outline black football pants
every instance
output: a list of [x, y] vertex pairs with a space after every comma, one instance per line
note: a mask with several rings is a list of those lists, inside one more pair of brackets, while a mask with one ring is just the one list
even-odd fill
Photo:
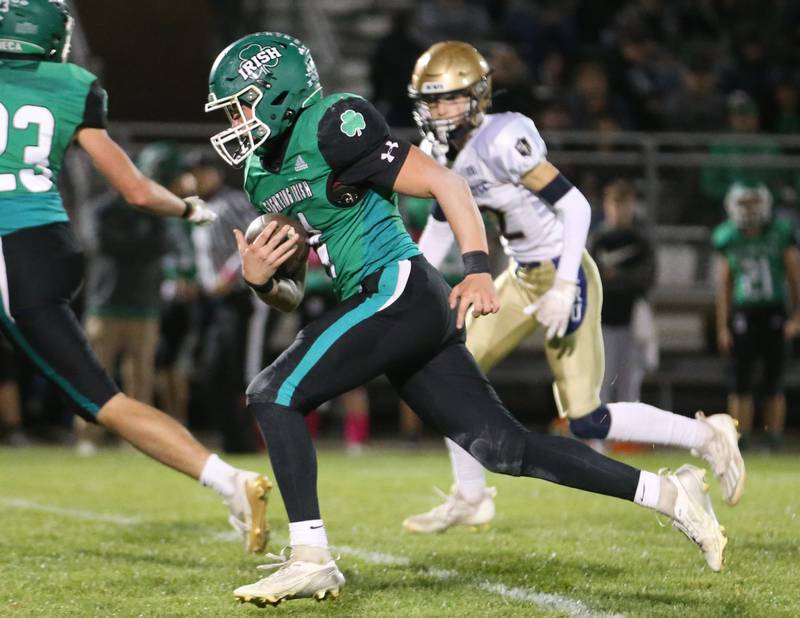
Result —
[[449, 288], [439, 273], [422, 256], [394, 263], [367, 277], [358, 293], [303, 329], [289, 348], [273, 364], [260, 373], [248, 387], [248, 405], [257, 418], [267, 444], [274, 472], [291, 522], [320, 518], [316, 489], [316, 464], [314, 448], [302, 416], [323, 402], [385, 373], [401, 396], [423, 420], [467, 450], [490, 471], [512, 475], [536, 477], [563, 485], [630, 500], [634, 497], [640, 473], [637, 469], [604, 457], [578, 441], [530, 432], [510, 415], [464, 345], [464, 332], [455, 327], [455, 313], [448, 305]]

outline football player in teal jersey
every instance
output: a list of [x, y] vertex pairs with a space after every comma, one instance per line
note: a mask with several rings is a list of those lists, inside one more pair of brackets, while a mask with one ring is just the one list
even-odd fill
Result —
[[142, 175], [106, 131], [106, 94], [93, 74], [66, 61], [73, 21], [63, 0], [0, 0], [0, 220], [0, 326], [11, 342], [62, 392], [70, 409], [88, 421], [100, 423], [158, 461], [201, 481], [221, 495], [231, 510], [230, 523], [242, 532], [247, 549], [259, 552], [266, 544], [266, 496], [271, 482], [259, 474], [234, 468], [201, 446], [184, 427], [160, 411], [123, 395], [92, 353], [70, 303], [83, 277], [83, 260], [56, 185], [65, 152], [74, 140], [86, 151], [100, 171], [129, 204], [164, 216], [183, 217], [197, 224], [213, 220], [214, 215], [199, 198], [181, 199]]
[[[207, 111], [225, 110], [231, 125], [210, 140], [222, 158], [232, 165], [245, 165], [245, 188], [259, 213], [278, 213], [301, 221], [332, 280], [339, 304], [300, 331], [292, 345], [248, 386], [248, 404], [261, 428], [289, 518], [291, 556], [277, 558], [274, 574], [234, 591], [238, 600], [263, 604], [301, 597], [337, 596], [345, 580], [331, 554], [318, 503], [316, 453], [302, 415], [325, 401], [383, 374], [421, 418], [465, 449], [490, 471], [519, 476], [528, 476], [636, 502], [668, 515], [702, 550], [711, 569], [720, 570], [726, 540], [703, 490], [703, 470], [684, 466], [674, 474], [657, 475], [605, 458], [577, 440], [529, 432], [508, 413], [465, 346], [463, 324], [468, 310], [475, 318], [500, 309], [489, 271], [485, 230], [466, 181], [390, 132], [386, 122], [367, 100], [345, 92], [324, 97], [311, 53], [298, 39], [269, 31], [245, 36], [222, 51], [212, 66]], [[244, 278], [264, 301], [283, 310], [295, 310], [303, 295], [305, 265], [292, 272], [280, 268], [297, 250], [297, 236], [273, 220], [249, 246], [241, 231], [236, 231]], [[465, 278], [452, 289], [422, 255], [403, 226], [394, 201], [395, 192], [436, 199], [451, 225], [463, 255]]]
[[712, 237], [712, 244], [717, 253], [717, 278], [716, 297], [718, 345], [722, 353], [730, 353], [732, 369], [732, 383], [729, 398], [729, 413], [739, 420], [743, 448], [747, 443], [752, 429], [754, 412], [753, 395], [753, 376], [756, 362], [760, 359], [763, 366], [765, 400], [764, 405], [764, 423], [771, 448], [777, 449], [781, 444], [786, 412], [786, 404], [783, 383], [788, 340], [796, 336], [800, 327], [800, 266], [796, 232], [790, 219], [771, 216], [772, 195], [763, 183], [750, 186], [736, 182], [729, 190], [724, 201], [729, 219], [715, 228]]

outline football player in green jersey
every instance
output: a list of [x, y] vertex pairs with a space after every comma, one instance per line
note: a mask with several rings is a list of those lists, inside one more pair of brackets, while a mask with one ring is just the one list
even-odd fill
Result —
[[[337, 395], [384, 374], [421, 418], [464, 448], [490, 471], [537, 478], [638, 503], [667, 514], [702, 550], [711, 569], [720, 570], [726, 539], [703, 492], [702, 470], [686, 468], [662, 477], [601, 456], [579, 441], [529, 432], [508, 413], [465, 346], [463, 325], [467, 310], [475, 317], [498, 311], [499, 306], [489, 271], [485, 230], [466, 181], [392, 133], [378, 111], [362, 97], [341, 93], [324, 96], [310, 51], [299, 41], [282, 33], [268, 32], [245, 36], [222, 51], [211, 68], [208, 111], [225, 110], [231, 125], [211, 139], [222, 158], [232, 165], [245, 164], [245, 188], [258, 212], [283, 214], [301, 221], [332, 280], [339, 304], [300, 331], [292, 345], [248, 386], [248, 405], [260, 426], [289, 517], [291, 557], [278, 557], [274, 574], [233, 592], [238, 599], [262, 604], [295, 598], [336, 596], [345, 580], [330, 552], [318, 502], [316, 454], [302, 414]], [[297, 236], [272, 221], [249, 246], [240, 231], [236, 231], [244, 278], [265, 302], [287, 311], [296, 308], [303, 294], [305, 265], [292, 272], [277, 269], [297, 250]], [[394, 192], [436, 199], [451, 225], [463, 254], [465, 279], [452, 290], [425, 259], [404, 228], [394, 202]]]
[[[772, 196], [764, 184], [750, 186], [737, 183], [730, 188], [724, 200], [729, 219], [713, 231], [712, 244], [717, 253], [716, 313], [718, 347], [724, 353], [730, 353], [733, 379], [729, 400], [729, 413], [740, 421], [742, 447], [746, 446], [753, 423], [753, 375], [756, 361], [762, 360], [764, 375], [764, 425], [772, 448], [779, 448], [782, 439], [786, 410], [783, 380], [787, 347], [786, 342], [796, 336], [800, 327], [800, 265], [796, 234], [791, 220], [771, 215]], [[786, 316], [789, 305], [792, 312]]]
[[72, 20], [63, 0], [6, 0], [0, 3], [0, 218], [0, 327], [21, 353], [26, 355], [65, 397], [70, 409], [88, 421], [103, 425], [155, 459], [210, 486], [222, 496], [231, 510], [230, 522], [242, 533], [249, 550], [260, 551], [266, 543], [265, 508], [270, 482], [262, 475], [233, 468], [199, 444], [183, 426], [159, 411], [122, 394], [90, 350], [86, 337], [69, 305], [83, 277], [83, 260], [56, 185], [65, 152], [74, 139], [89, 155], [97, 167], [128, 203], [164, 216], [182, 217], [199, 224], [216, 217], [199, 198], [180, 199], [163, 187], [143, 176], [106, 132], [106, 94], [93, 74], [67, 61]]

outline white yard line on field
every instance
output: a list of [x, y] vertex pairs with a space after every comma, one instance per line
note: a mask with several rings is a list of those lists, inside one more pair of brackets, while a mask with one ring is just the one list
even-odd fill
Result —
[[5, 507], [49, 513], [73, 518], [119, 525], [128, 525], [137, 524], [142, 522], [142, 518], [63, 507], [50, 504], [41, 503], [19, 498], [4, 497], [0, 497], [0, 505]]
[[[621, 614], [606, 614], [593, 610], [580, 601], [562, 595], [541, 592], [531, 588], [513, 587], [500, 583], [465, 575], [455, 570], [448, 570], [434, 567], [419, 569], [427, 576], [440, 580], [456, 580], [472, 584], [485, 591], [502, 597], [511, 600], [533, 604], [541, 608], [560, 612], [568, 616], [584, 618], [619, 618]], [[407, 567], [414, 566], [409, 558], [390, 554], [346, 546], [336, 546], [333, 550], [345, 555], [350, 555], [373, 564], [402, 566]]]
[[[514, 601], [532, 604], [542, 609], [556, 611], [571, 617], [586, 618], [620, 618], [620, 614], [607, 614], [593, 610], [579, 600], [553, 593], [546, 593], [530, 588], [509, 586], [503, 583], [466, 575], [458, 571], [431, 567], [416, 567], [423, 575], [442, 581], [454, 580], [471, 584], [486, 592]], [[73, 518], [125, 526], [144, 523], [144, 518], [76, 509], [11, 497], [0, 497], [0, 505], [7, 507], [55, 514]], [[370, 564], [399, 566], [416, 568], [414, 564], [408, 557], [343, 545], [339, 545], [332, 548], [335, 553], [352, 556]], [[208, 531], [209, 539], [222, 542], [241, 541], [241, 536], [237, 531]], [[273, 541], [288, 544], [288, 538], [273, 535]]]

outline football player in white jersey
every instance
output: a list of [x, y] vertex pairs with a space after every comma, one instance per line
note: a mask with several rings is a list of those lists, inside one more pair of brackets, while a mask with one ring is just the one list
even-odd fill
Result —
[[[569, 419], [570, 428], [575, 437], [659, 444], [686, 448], [707, 461], [720, 482], [726, 503], [737, 504], [743, 490], [746, 470], [738, 448], [736, 424], [727, 413], [706, 417], [698, 411], [695, 420], [637, 402], [602, 404], [599, 394], [604, 372], [604, 353], [600, 321], [602, 288], [597, 267], [585, 249], [592, 209], [583, 195], [547, 159], [547, 148], [532, 119], [518, 113], [487, 114], [491, 99], [490, 67], [478, 51], [464, 42], [449, 41], [434, 44], [417, 61], [408, 90], [416, 105], [415, 119], [425, 138], [421, 147], [468, 180], [476, 205], [497, 215], [503, 247], [509, 258], [508, 268], [495, 280], [501, 304], [499, 313], [467, 321], [467, 347], [486, 373], [541, 325], [546, 331], [545, 355], [555, 379], [553, 390], [559, 413]], [[486, 488], [484, 469], [469, 453], [447, 438], [455, 482], [444, 503], [428, 512], [406, 518], [403, 524], [408, 531], [423, 533], [441, 532], [454, 525], [481, 525], [494, 518], [494, 488]], [[419, 243], [426, 258], [438, 268], [449, 251], [455, 237], [441, 210], [435, 206]]]

